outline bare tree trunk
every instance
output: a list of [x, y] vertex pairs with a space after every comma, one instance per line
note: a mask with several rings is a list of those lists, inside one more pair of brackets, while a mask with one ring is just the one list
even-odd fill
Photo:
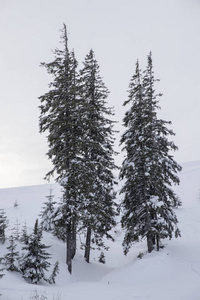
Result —
[[66, 262], [68, 266], [68, 270], [71, 275], [72, 271], [72, 261], [76, 253], [76, 221], [75, 219], [70, 222], [70, 223], [67, 227], [67, 235], [66, 244], [67, 242], [66, 249]]
[[72, 259], [73, 259], [76, 253], [76, 219], [74, 218], [72, 222]]
[[85, 254], [84, 256], [87, 263], [89, 263], [90, 255], [91, 238], [91, 229], [88, 225], [86, 239]]
[[147, 243], [148, 253], [152, 252], [152, 251], [154, 248], [153, 243], [154, 235], [152, 233], [150, 220], [148, 208], [146, 206], [146, 222], [147, 238]]
[[68, 266], [68, 270], [71, 275], [72, 271], [72, 236], [71, 225], [70, 223], [67, 227], [67, 238], [66, 243], [67, 241], [66, 250], [67, 248], [66, 258], [66, 262]]
[[152, 238], [151, 234], [148, 234], [147, 237], [147, 243], [148, 253], [151, 253], [153, 250], [154, 249], [153, 244]]
[[159, 251], [160, 248], [159, 243], [159, 235], [157, 233], [156, 238], [157, 251]]

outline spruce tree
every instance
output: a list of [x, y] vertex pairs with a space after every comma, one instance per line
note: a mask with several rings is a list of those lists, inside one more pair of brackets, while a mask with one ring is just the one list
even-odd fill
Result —
[[5, 255], [3, 260], [5, 267], [6, 270], [11, 271], [15, 271], [19, 272], [18, 264], [19, 258], [19, 251], [16, 250], [16, 248], [17, 246], [15, 237], [12, 234], [9, 238], [9, 243], [10, 243], [8, 247], [7, 246], [8, 251], [6, 255]]
[[52, 188], [50, 189], [50, 193], [47, 197], [46, 195], [47, 200], [48, 201], [44, 202], [45, 207], [44, 205], [42, 212], [40, 213], [41, 219], [41, 225], [44, 231], [52, 231], [54, 226], [53, 223], [54, 216], [55, 210], [55, 206], [56, 202], [54, 200], [53, 202], [54, 195], [52, 193]]
[[19, 228], [20, 224], [18, 220], [19, 219], [16, 219], [16, 223], [14, 224], [14, 228], [12, 229], [13, 233], [13, 235], [14, 239], [18, 241], [20, 239], [20, 235]]
[[81, 172], [83, 180], [82, 185], [82, 211], [81, 220], [83, 228], [86, 229], [85, 256], [86, 261], [89, 262], [91, 243], [96, 244], [99, 250], [104, 246], [105, 249], [103, 237], [112, 238], [108, 231], [115, 225], [115, 217], [116, 213], [115, 209], [116, 203], [114, 202], [115, 194], [113, 188], [115, 182], [113, 172], [116, 168], [113, 157], [115, 153], [113, 149], [114, 137], [113, 122], [109, 117], [113, 115], [113, 110], [107, 106], [106, 100], [109, 92], [104, 83], [100, 75], [99, 66], [95, 58], [93, 50], [90, 50], [89, 54], [85, 58], [84, 65], [80, 72], [81, 108], [81, 113], [82, 127], [84, 131], [82, 140], [84, 144], [83, 151], [83, 162], [84, 168]]
[[171, 238], [174, 231], [176, 237], [180, 236], [180, 232], [177, 226], [178, 221], [173, 208], [181, 204], [171, 187], [172, 184], [179, 184], [179, 179], [176, 173], [182, 169], [174, 160], [170, 152], [178, 149], [173, 142], [168, 140], [168, 135], [174, 135], [173, 131], [168, 129], [166, 125], [172, 123], [158, 119], [157, 115], [158, 105], [158, 98], [163, 95], [155, 93], [154, 85], [156, 81], [154, 77], [151, 52], [148, 56], [148, 62], [146, 70], [142, 73], [139, 67], [139, 62], [136, 63], [136, 70], [130, 82], [128, 100], [123, 103], [130, 106], [124, 117], [124, 125], [126, 129], [121, 139], [121, 144], [124, 144], [124, 148], [126, 155], [120, 173], [120, 178], [125, 180], [121, 191], [123, 198], [122, 204], [123, 212], [121, 223], [126, 232], [123, 244], [125, 255], [133, 242], [137, 241], [141, 238], [146, 238], [147, 242], [148, 252], [152, 252], [156, 243], [158, 251], [160, 246], [160, 240], [164, 238]]
[[25, 221], [24, 227], [23, 225], [22, 232], [20, 238], [20, 242], [26, 245], [28, 245], [29, 240], [29, 236], [27, 232], [27, 226]]
[[[5, 274], [2, 272], [4, 271], [4, 267], [2, 266], [3, 264], [4, 258], [2, 257], [0, 257], [0, 280]], [[1, 293], [0, 295], [1, 297]]]
[[54, 235], [59, 239], [60, 239], [65, 242], [67, 241], [66, 223], [65, 216], [66, 212], [65, 203], [62, 198], [59, 204], [58, 202], [58, 205], [55, 209], [52, 217], [53, 227], [53, 232], [52, 230], [53, 235]]
[[8, 221], [5, 211], [2, 209], [0, 209], [0, 241], [3, 245], [4, 243], [6, 238], [5, 235], [5, 229], [6, 229], [8, 225]]
[[23, 277], [30, 281], [32, 283], [37, 284], [41, 279], [47, 280], [45, 275], [45, 271], [48, 271], [50, 264], [48, 260], [51, 256], [50, 254], [45, 251], [51, 246], [46, 246], [46, 245], [42, 243], [42, 230], [38, 225], [38, 220], [36, 220], [33, 233], [30, 236], [28, 244], [21, 249], [25, 251], [24, 252], [20, 260], [20, 272], [22, 273]]
[[66, 26], [64, 25], [62, 38], [62, 42], [64, 46], [63, 50], [55, 49], [55, 60], [50, 63], [41, 63], [53, 77], [53, 80], [50, 84], [50, 91], [40, 97], [41, 103], [40, 109], [41, 113], [40, 118], [40, 132], [49, 132], [47, 137], [49, 148], [47, 154], [53, 165], [53, 169], [46, 175], [47, 180], [52, 174], [56, 174], [56, 181], [60, 183], [63, 188], [63, 207], [62, 205], [63, 220], [66, 232], [67, 252], [66, 262], [70, 273], [72, 272], [72, 260], [75, 254], [76, 248], [76, 233], [77, 221], [78, 199], [80, 193], [79, 182], [79, 174], [81, 155], [81, 140], [82, 132], [79, 114], [79, 105], [77, 75], [77, 62], [75, 58], [74, 52], [69, 52], [68, 45], [68, 40]]
[[55, 279], [57, 275], [59, 272], [59, 265], [58, 260], [54, 265], [52, 273], [48, 280], [48, 281], [50, 284], [54, 283], [55, 285]]

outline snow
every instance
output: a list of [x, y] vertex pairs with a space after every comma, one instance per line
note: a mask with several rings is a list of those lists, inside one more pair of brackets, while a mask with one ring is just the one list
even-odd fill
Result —
[[[91, 263], [87, 264], [83, 258], [83, 252], [79, 249], [73, 263], [73, 273], [71, 277], [68, 273], [65, 262], [65, 244], [54, 237], [49, 233], [44, 233], [43, 243], [51, 246], [48, 250], [52, 255], [51, 263], [59, 262], [60, 273], [56, 278], [56, 284], [49, 285], [43, 282], [37, 285], [27, 283], [19, 274], [11, 272], [4, 272], [5, 276], [0, 281], [0, 300], [21, 300], [34, 299], [63, 300], [67, 299], [72, 300], [103, 300], [132, 300], [136, 299], [149, 300], [199, 300], [200, 290], [200, 199], [199, 195], [200, 185], [200, 161], [183, 163], [183, 170], [180, 174], [181, 185], [173, 188], [182, 201], [182, 206], [176, 210], [182, 237], [177, 239], [163, 241], [165, 248], [147, 255], [145, 241], [133, 245], [128, 256], [123, 256], [122, 242], [124, 234], [119, 225], [114, 229], [115, 243], [109, 242], [110, 249], [106, 254], [106, 264], [102, 266], [98, 261], [99, 252], [92, 251]], [[30, 233], [46, 199], [50, 192], [51, 185], [36, 186], [5, 189], [0, 189], [0, 205], [5, 211], [10, 223], [6, 232], [7, 238], [17, 219], [21, 229], [25, 221]], [[52, 186], [55, 201], [59, 201], [61, 195], [59, 185]], [[8, 240], [5, 244], [0, 246], [0, 256], [4, 256]], [[137, 257], [143, 252], [142, 260]], [[19, 206], [14, 207], [16, 199]]]

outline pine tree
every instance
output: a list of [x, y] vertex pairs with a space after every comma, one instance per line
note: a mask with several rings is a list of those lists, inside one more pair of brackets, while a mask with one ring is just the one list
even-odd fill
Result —
[[48, 136], [47, 136], [49, 147], [47, 154], [53, 165], [53, 169], [46, 175], [47, 180], [53, 174], [57, 175], [56, 180], [63, 186], [63, 200], [64, 206], [62, 207], [63, 217], [65, 224], [67, 248], [67, 254], [66, 261], [70, 274], [72, 271], [72, 260], [75, 254], [76, 248], [77, 207], [77, 200], [80, 188], [79, 187], [79, 176], [78, 172], [79, 168], [81, 153], [81, 138], [82, 132], [79, 114], [79, 103], [77, 87], [77, 62], [75, 58], [74, 52], [69, 52], [68, 47], [68, 40], [66, 27], [64, 24], [62, 39], [64, 50], [55, 49], [55, 60], [50, 63], [41, 63], [53, 77], [54, 79], [50, 84], [50, 91], [40, 97], [41, 103], [40, 109], [41, 113], [40, 118], [40, 132], [48, 132]]
[[105, 256], [103, 252], [101, 252], [99, 258], [99, 262], [105, 264], [106, 263], [105, 258]]
[[24, 278], [25, 278], [35, 284], [37, 284], [41, 279], [47, 280], [45, 276], [45, 271], [48, 271], [50, 264], [47, 260], [51, 257], [51, 255], [45, 251], [50, 247], [45, 245], [44, 245], [41, 240], [42, 240], [42, 230], [38, 225], [38, 220], [36, 220], [33, 233], [30, 237], [28, 244], [21, 249], [25, 251], [22, 256], [20, 262], [20, 270]]
[[[4, 267], [2, 266], [3, 264], [4, 258], [2, 257], [0, 257], [0, 280], [5, 274], [2, 272], [4, 271]], [[1, 293], [0, 295], [1, 297]]]
[[19, 251], [16, 250], [17, 245], [15, 241], [17, 240], [15, 238], [12, 234], [9, 238], [9, 243], [10, 243], [8, 247], [7, 246], [8, 251], [6, 255], [4, 257], [3, 262], [4, 260], [5, 269], [9, 271], [15, 271], [19, 272], [18, 264], [19, 258]]
[[45, 203], [44, 201], [45, 207], [44, 205], [43, 210], [40, 214], [41, 218], [41, 225], [44, 231], [52, 231], [54, 226], [53, 223], [54, 216], [55, 210], [55, 206], [56, 202], [54, 200], [53, 202], [54, 195], [52, 193], [52, 187], [50, 190], [50, 194], [47, 196], [45, 197], [48, 199]]
[[59, 272], [59, 265], [58, 260], [54, 265], [54, 267], [51, 275], [49, 279], [48, 278], [48, 282], [51, 284], [54, 283], [55, 285], [55, 278]]
[[3, 245], [4, 243], [6, 238], [5, 235], [5, 229], [7, 228], [8, 224], [8, 220], [4, 210], [2, 209], [0, 209], [0, 241]]
[[16, 219], [16, 223], [14, 224], [14, 228], [12, 229], [13, 231], [13, 235], [14, 239], [18, 241], [20, 237], [20, 235], [19, 228], [20, 224], [18, 220], [19, 219]]
[[108, 233], [115, 224], [115, 217], [116, 213], [115, 209], [116, 203], [114, 202], [115, 194], [113, 188], [115, 182], [113, 172], [116, 168], [113, 158], [114, 153], [113, 146], [114, 141], [113, 134], [113, 122], [107, 117], [113, 115], [112, 109], [106, 106], [106, 101], [109, 92], [104, 83], [100, 75], [99, 66], [95, 58], [93, 50], [88, 53], [83, 64], [83, 68], [80, 72], [81, 107], [81, 117], [83, 130], [84, 130], [82, 139], [84, 144], [83, 151], [83, 169], [79, 171], [82, 176], [82, 211], [81, 220], [83, 228], [87, 228], [85, 247], [85, 260], [89, 262], [91, 243], [96, 244], [98, 249], [105, 248], [103, 238], [105, 236], [112, 239], [111, 235]]
[[62, 198], [61, 200], [57, 207], [55, 208], [54, 213], [52, 217], [53, 227], [53, 231], [52, 231], [55, 236], [59, 239], [60, 239], [65, 242], [67, 241], [66, 222], [65, 217], [64, 217], [66, 213], [65, 203]]
[[162, 94], [155, 94], [154, 85], [156, 81], [154, 77], [151, 52], [148, 57], [148, 64], [146, 70], [142, 73], [139, 67], [139, 62], [136, 63], [136, 70], [130, 82], [129, 89], [129, 96], [128, 100], [124, 102], [125, 107], [128, 103], [130, 107], [126, 113], [124, 119], [124, 125], [127, 129], [122, 136], [121, 141], [126, 151], [126, 156], [120, 172], [120, 178], [125, 180], [121, 193], [123, 193], [124, 197], [122, 203], [123, 210], [122, 225], [126, 232], [123, 244], [125, 255], [133, 242], [145, 237], [147, 241], [148, 252], [153, 251], [155, 242], [157, 245], [157, 250], [159, 250], [160, 240], [167, 237], [171, 238], [174, 231], [176, 237], [181, 235], [177, 225], [178, 221], [173, 208], [181, 204], [171, 187], [172, 183], [179, 184], [179, 179], [176, 174], [182, 169], [174, 160], [169, 151], [178, 149], [173, 142], [167, 139], [168, 135], [174, 135], [173, 131], [168, 129], [165, 125], [172, 123], [157, 119], [158, 99]]
[[26, 245], [28, 245], [29, 240], [29, 236], [27, 232], [27, 227], [26, 223], [25, 223], [22, 229], [22, 232], [20, 238], [20, 242]]

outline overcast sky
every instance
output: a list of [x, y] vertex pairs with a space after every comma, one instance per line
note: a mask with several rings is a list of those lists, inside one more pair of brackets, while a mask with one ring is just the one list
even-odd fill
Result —
[[[63, 26], [63, 22], [67, 25], [69, 36], [69, 49], [74, 48], [80, 67], [85, 55], [93, 48], [105, 83], [110, 91], [108, 103], [115, 108], [116, 118], [119, 122], [117, 129], [122, 130], [121, 125], [124, 112], [123, 103], [127, 98], [127, 92], [129, 81], [135, 70], [135, 63], [139, 58], [141, 68], [145, 68], [148, 53], [152, 51], [155, 76], [161, 80], [156, 89], [164, 94], [160, 102], [161, 110], [158, 115], [163, 119], [172, 121], [172, 128], [176, 134], [174, 140], [179, 149], [174, 155], [176, 160], [180, 163], [187, 161], [200, 160], [200, 10], [200, 0], [16, 0], [0, 0], [0, 147], [0, 188], [27, 185], [44, 184], [43, 176], [50, 170], [51, 166], [45, 154], [48, 150], [45, 135], [40, 135], [38, 123], [39, 113], [39, 102], [38, 97], [48, 91], [49, 76], [43, 68], [39, 67], [40, 62], [51, 62], [55, 56], [51, 53], [56, 47], [61, 48], [60, 39], [60, 30]], [[116, 144], [120, 143], [118, 134]]]

